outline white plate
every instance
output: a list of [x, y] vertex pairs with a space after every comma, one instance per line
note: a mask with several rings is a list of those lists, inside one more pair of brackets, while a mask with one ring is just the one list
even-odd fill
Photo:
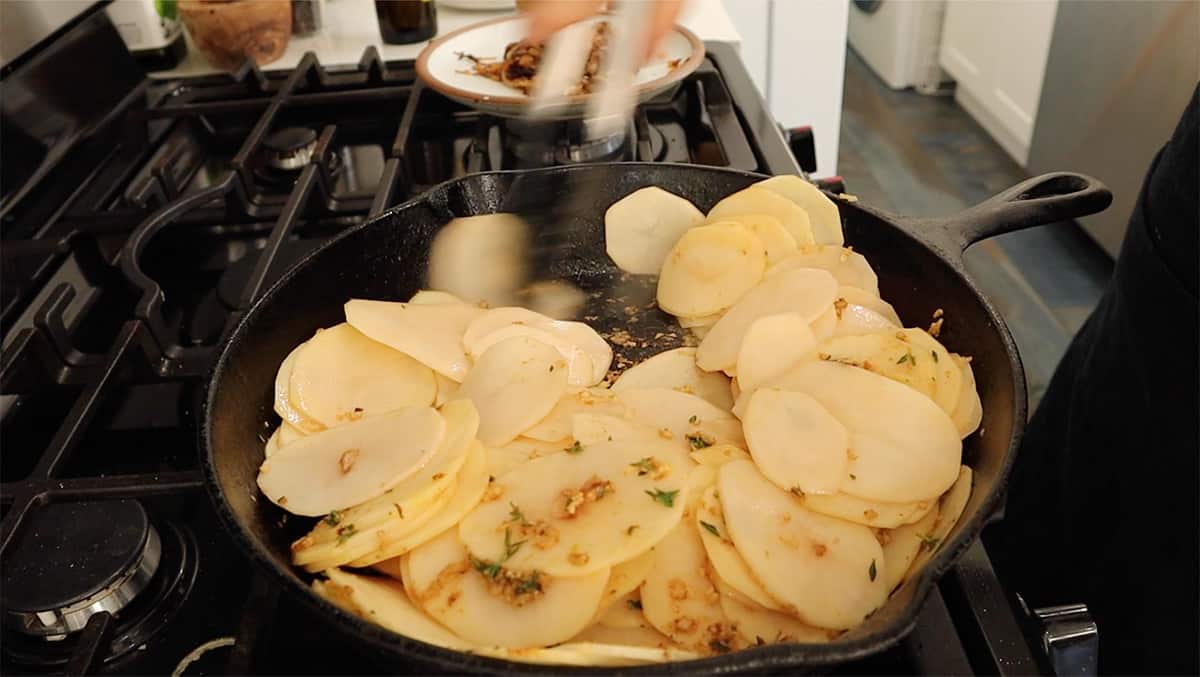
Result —
[[[417, 58], [416, 67], [418, 75], [428, 86], [453, 100], [491, 114], [503, 116], [520, 116], [529, 102], [528, 96], [499, 82], [471, 73], [471, 61], [458, 57], [460, 53], [478, 57], [502, 59], [506, 46], [524, 38], [528, 24], [523, 18], [514, 16], [487, 21], [462, 28], [430, 42]], [[694, 71], [704, 57], [704, 45], [694, 33], [677, 25], [661, 42], [653, 58], [638, 71], [635, 78], [639, 104], [670, 87]], [[570, 98], [570, 105], [561, 112], [562, 117], [577, 117], [583, 115], [587, 94]], [[587, 20], [593, 23], [604, 20], [604, 16]], [[674, 69], [669, 65], [675, 60], [679, 64]]]

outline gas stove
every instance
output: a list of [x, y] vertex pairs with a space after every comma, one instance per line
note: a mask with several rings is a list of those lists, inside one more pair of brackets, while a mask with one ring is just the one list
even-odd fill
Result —
[[[198, 398], [223, 339], [254, 300], [294, 262], [338, 233], [448, 179], [478, 171], [600, 160], [688, 162], [776, 174], [811, 169], [811, 133], [781, 133], [730, 46], [710, 43], [705, 63], [679, 87], [639, 107], [625, 135], [586, 143], [564, 122], [553, 151], [530, 152], [521, 123], [475, 112], [422, 87], [409, 62], [383, 62], [371, 47], [354, 67], [324, 67], [311, 53], [291, 72], [263, 72], [250, 65], [228, 75], [165, 81], [144, 78], [103, 12], [94, 9], [3, 69], [2, 299], [0, 522], [3, 604], [2, 667], [6, 673], [200, 674], [207, 673], [365, 674], [395, 671], [252, 570], [217, 522], [204, 487], [196, 441]], [[1041, 656], [1028, 645], [1011, 602], [978, 543], [932, 595], [911, 635], [899, 647], [835, 671], [847, 674], [1031, 673], [1042, 669]]]

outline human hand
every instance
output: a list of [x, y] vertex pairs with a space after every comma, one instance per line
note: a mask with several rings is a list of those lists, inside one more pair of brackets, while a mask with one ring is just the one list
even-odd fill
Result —
[[[554, 33], [566, 26], [604, 11], [609, 3], [605, 0], [517, 0], [518, 8], [531, 20], [527, 40], [533, 43], [544, 42]], [[640, 2], [651, 2], [655, 6], [649, 17], [646, 42], [642, 58], [649, 58], [660, 41], [673, 27], [682, 9], [683, 0], [625, 0]]]

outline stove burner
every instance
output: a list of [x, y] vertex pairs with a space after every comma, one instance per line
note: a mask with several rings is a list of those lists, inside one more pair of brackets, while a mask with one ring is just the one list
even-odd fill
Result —
[[628, 134], [622, 133], [593, 138], [587, 133], [583, 122], [577, 120], [553, 122], [532, 122], [514, 118], [504, 120], [506, 146], [522, 166], [535, 167], [617, 160], [623, 157], [627, 148]]
[[317, 133], [312, 129], [300, 127], [288, 127], [275, 132], [266, 138], [263, 143], [264, 147], [267, 151], [267, 164], [276, 169], [289, 171], [299, 170], [311, 161], [317, 140]]
[[82, 629], [93, 614], [104, 611], [115, 614], [127, 606], [150, 582], [158, 568], [161, 550], [159, 537], [141, 504], [132, 500], [53, 503], [31, 513], [24, 535], [7, 555], [3, 572], [4, 614], [18, 632], [52, 641], [64, 639], [67, 635]]

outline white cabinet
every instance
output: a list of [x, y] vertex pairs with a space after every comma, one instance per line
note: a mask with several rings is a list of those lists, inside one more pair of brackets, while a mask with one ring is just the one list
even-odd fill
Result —
[[951, 0], [947, 3], [940, 53], [940, 65], [957, 80], [956, 100], [983, 125], [1002, 147], [1022, 165], [1026, 163], [1033, 134], [1058, 3], [1054, 0]]
[[849, 0], [724, 0], [724, 6], [742, 38], [740, 49], [741, 56], [776, 120], [787, 127], [812, 126], [816, 143], [817, 167], [814, 177], [836, 176], [849, 5]]

